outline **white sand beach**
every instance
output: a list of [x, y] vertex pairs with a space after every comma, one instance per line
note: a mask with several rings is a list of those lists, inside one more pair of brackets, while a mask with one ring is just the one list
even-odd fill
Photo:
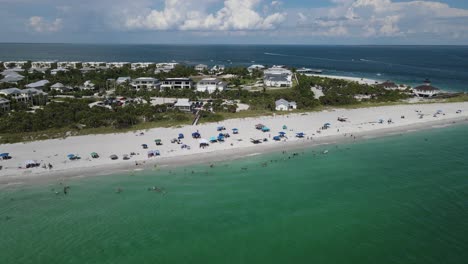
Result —
[[351, 77], [345, 76], [330, 75], [318, 74], [308, 74], [308, 76], [320, 77], [325, 78], [335, 79], [342, 80], [357, 82], [361, 84], [373, 85], [377, 83], [381, 83], [382, 82], [377, 80], [366, 78]]
[[[366, 108], [349, 110], [343, 109], [279, 116], [227, 120], [223, 122], [176, 128], [158, 128], [130, 133], [78, 136], [68, 138], [22, 143], [0, 145], [0, 153], [7, 152], [14, 158], [0, 161], [0, 184], [6, 184], [28, 180], [35, 180], [53, 177], [57, 178], [88, 175], [100, 175], [114, 173], [120, 170], [140, 170], [148, 167], [197, 163], [201, 164], [241, 157], [255, 153], [262, 153], [273, 150], [288, 149], [316, 144], [331, 143], [372, 137], [446, 125], [468, 121], [468, 103], [434, 103]], [[198, 130], [205, 140], [218, 135], [217, 126], [224, 126], [231, 137], [223, 143], [214, 143], [205, 148], [199, 148], [199, 140], [191, 138], [192, 133]], [[25, 162], [29, 160], [34, 160], [44, 164], [53, 164], [53, 169], [36, 168], [26, 169]], [[178, 137], [179, 133], [183, 133], [185, 137], [181, 142], [190, 146], [190, 150], [181, 148], [182, 144], [171, 143], [171, 139]], [[277, 142], [272, 139], [281, 131], [286, 132], [287, 139]], [[147, 154], [148, 150], [160, 150], [161, 156], [148, 158]], [[262, 132], [254, 127], [260, 123], [270, 128], [271, 132]], [[250, 141], [256, 139], [268, 138], [268, 142], [255, 145]], [[80, 160], [68, 160], [67, 154], [74, 154], [80, 156]], [[137, 153], [125, 162], [122, 158], [123, 154]], [[89, 155], [93, 152], [97, 152], [101, 158], [94, 159]], [[326, 123], [331, 123], [330, 128], [325, 130], [319, 129]], [[161, 139], [164, 145], [156, 146], [154, 139]], [[306, 133], [304, 138], [295, 137], [298, 132]], [[119, 160], [112, 160], [108, 157], [114, 154], [118, 156]], [[232, 134], [233, 127], [239, 129], [239, 134]], [[347, 118], [346, 122], [337, 121], [339, 117]], [[143, 149], [141, 144], [147, 144], [149, 149]], [[288, 129], [283, 129], [284, 124]]]

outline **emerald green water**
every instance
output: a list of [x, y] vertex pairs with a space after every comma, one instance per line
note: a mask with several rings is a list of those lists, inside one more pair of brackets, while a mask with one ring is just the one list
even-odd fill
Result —
[[[51, 188], [60, 189], [59, 181], [41, 185], [16, 187], [0, 190], [0, 263], [425, 263], [468, 263], [468, 126], [459, 126], [343, 145], [324, 147], [300, 151], [299, 156], [288, 158], [292, 153], [284, 154], [278, 153], [220, 164], [212, 168], [203, 165], [172, 170], [155, 170], [126, 175], [104, 176], [66, 181], [71, 187], [68, 195], [55, 195]], [[164, 187], [166, 194], [146, 190], [152, 186]], [[329, 149], [328, 155], [319, 154], [322, 149]], [[117, 187], [124, 188], [122, 193], [115, 193]]]

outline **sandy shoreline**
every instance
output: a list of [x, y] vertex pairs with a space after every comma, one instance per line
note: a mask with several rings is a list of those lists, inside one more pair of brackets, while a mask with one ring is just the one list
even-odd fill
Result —
[[[407, 105], [347, 110], [343, 109], [285, 116], [238, 119], [228, 120], [219, 124], [206, 124], [194, 127], [188, 126], [177, 128], [158, 128], [145, 131], [142, 137], [137, 132], [121, 134], [80, 136], [61, 139], [6, 145], [0, 145], [0, 152], [8, 152], [13, 156], [12, 160], [0, 161], [3, 168], [0, 172], [0, 186], [13, 185], [18, 183], [111, 174], [128, 171], [153, 169], [156, 164], [158, 168], [184, 166], [195, 164], [209, 164], [221, 161], [237, 159], [258, 153], [265, 153], [311, 147], [316, 145], [349, 142], [356, 140], [373, 138], [450, 125], [468, 121], [468, 103]], [[223, 125], [232, 136], [223, 143], [215, 143], [205, 149], [199, 149], [197, 140], [191, 138], [191, 133], [199, 130], [204, 139], [217, 135], [216, 126]], [[53, 164], [54, 168], [50, 170], [40, 168], [30, 169], [17, 169], [25, 161], [31, 159]], [[183, 143], [191, 146], [191, 150], [180, 149], [180, 145], [169, 142], [180, 133], [184, 133], [185, 137]], [[141, 149], [141, 144], [148, 144], [150, 149], [159, 150], [162, 156], [155, 158], [146, 158], [146, 150]], [[275, 142], [271, 139], [280, 131], [285, 131], [289, 139], [285, 142]], [[263, 133], [254, 127], [259, 122], [271, 128], [271, 132]], [[268, 142], [257, 145], [251, 143], [249, 138], [269, 138]], [[122, 161], [122, 154], [134, 152], [140, 153], [128, 161]], [[70, 153], [77, 154], [83, 158], [77, 161], [69, 161], [66, 156]], [[317, 130], [327, 122], [332, 124], [331, 128], [317, 133]], [[88, 154], [94, 151], [98, 152], [102, 158], [92, 160]], [[304, 139], [294, 138], [297, 132], [307, 133]], [[158, 147], [153, 143], [156, 138], [162, 139], [163, 145]], [[120, 159], [114, 162], [108, 157], [112, 154], [117, 154]], [[348, 117], [348, 122], [338, 122], [337, 117]], [[232, 135], [231, 128], [239, 128], [239, 135]], [[434, 115], [438, 110], [442, 110], [444, 114]], [[287, 125], [289, 129], [283, 130], [282, 125]], [[384, 120], [383, 124], [378, 123], [380, 119]], [[388, 124], [390, 118], [394, 123]], [[142, 165], [136, 166], [136, 161]], [[425, 115], [421, 120], [420, 114]], [[463, 110], [457, 114], [456, 110]]]

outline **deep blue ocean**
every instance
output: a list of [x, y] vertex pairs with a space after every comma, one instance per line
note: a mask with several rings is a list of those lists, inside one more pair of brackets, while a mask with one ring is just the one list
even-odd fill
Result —
[[17, 44], [5, 43], [0, 45], [0, 61], [17, 60], [59, 60], [98, 61], [122, 61], [131, 62], [148, 61], [155, 62], [174, 61], [191, 65], [202, 63], [210, 65], [218, 64], [247, 66], [253, 63], [268, 65], [279, 64], [294, 67], [306, 67], [323, 69], [325, 74], [370, 78], [380, 80], [389, 80], [412, 85], [417, 85], [427, 78], [431, 80], [434, 86], [447, 90], [460, 91], [468, 91], [468, 46], [308, 46], [256, 45], [118, 45], [96, 44]]

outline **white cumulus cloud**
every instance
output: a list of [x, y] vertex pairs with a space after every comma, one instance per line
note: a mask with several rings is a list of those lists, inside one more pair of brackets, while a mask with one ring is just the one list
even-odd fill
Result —
[[58, 18], [52, 21], [48, 21], [42, 17], [40, 16], [33, 16], [29, 18], [28, 25], [30, 28], [37, 32], [56, 32], [61, 30], [62, 28], [62, 19]]

